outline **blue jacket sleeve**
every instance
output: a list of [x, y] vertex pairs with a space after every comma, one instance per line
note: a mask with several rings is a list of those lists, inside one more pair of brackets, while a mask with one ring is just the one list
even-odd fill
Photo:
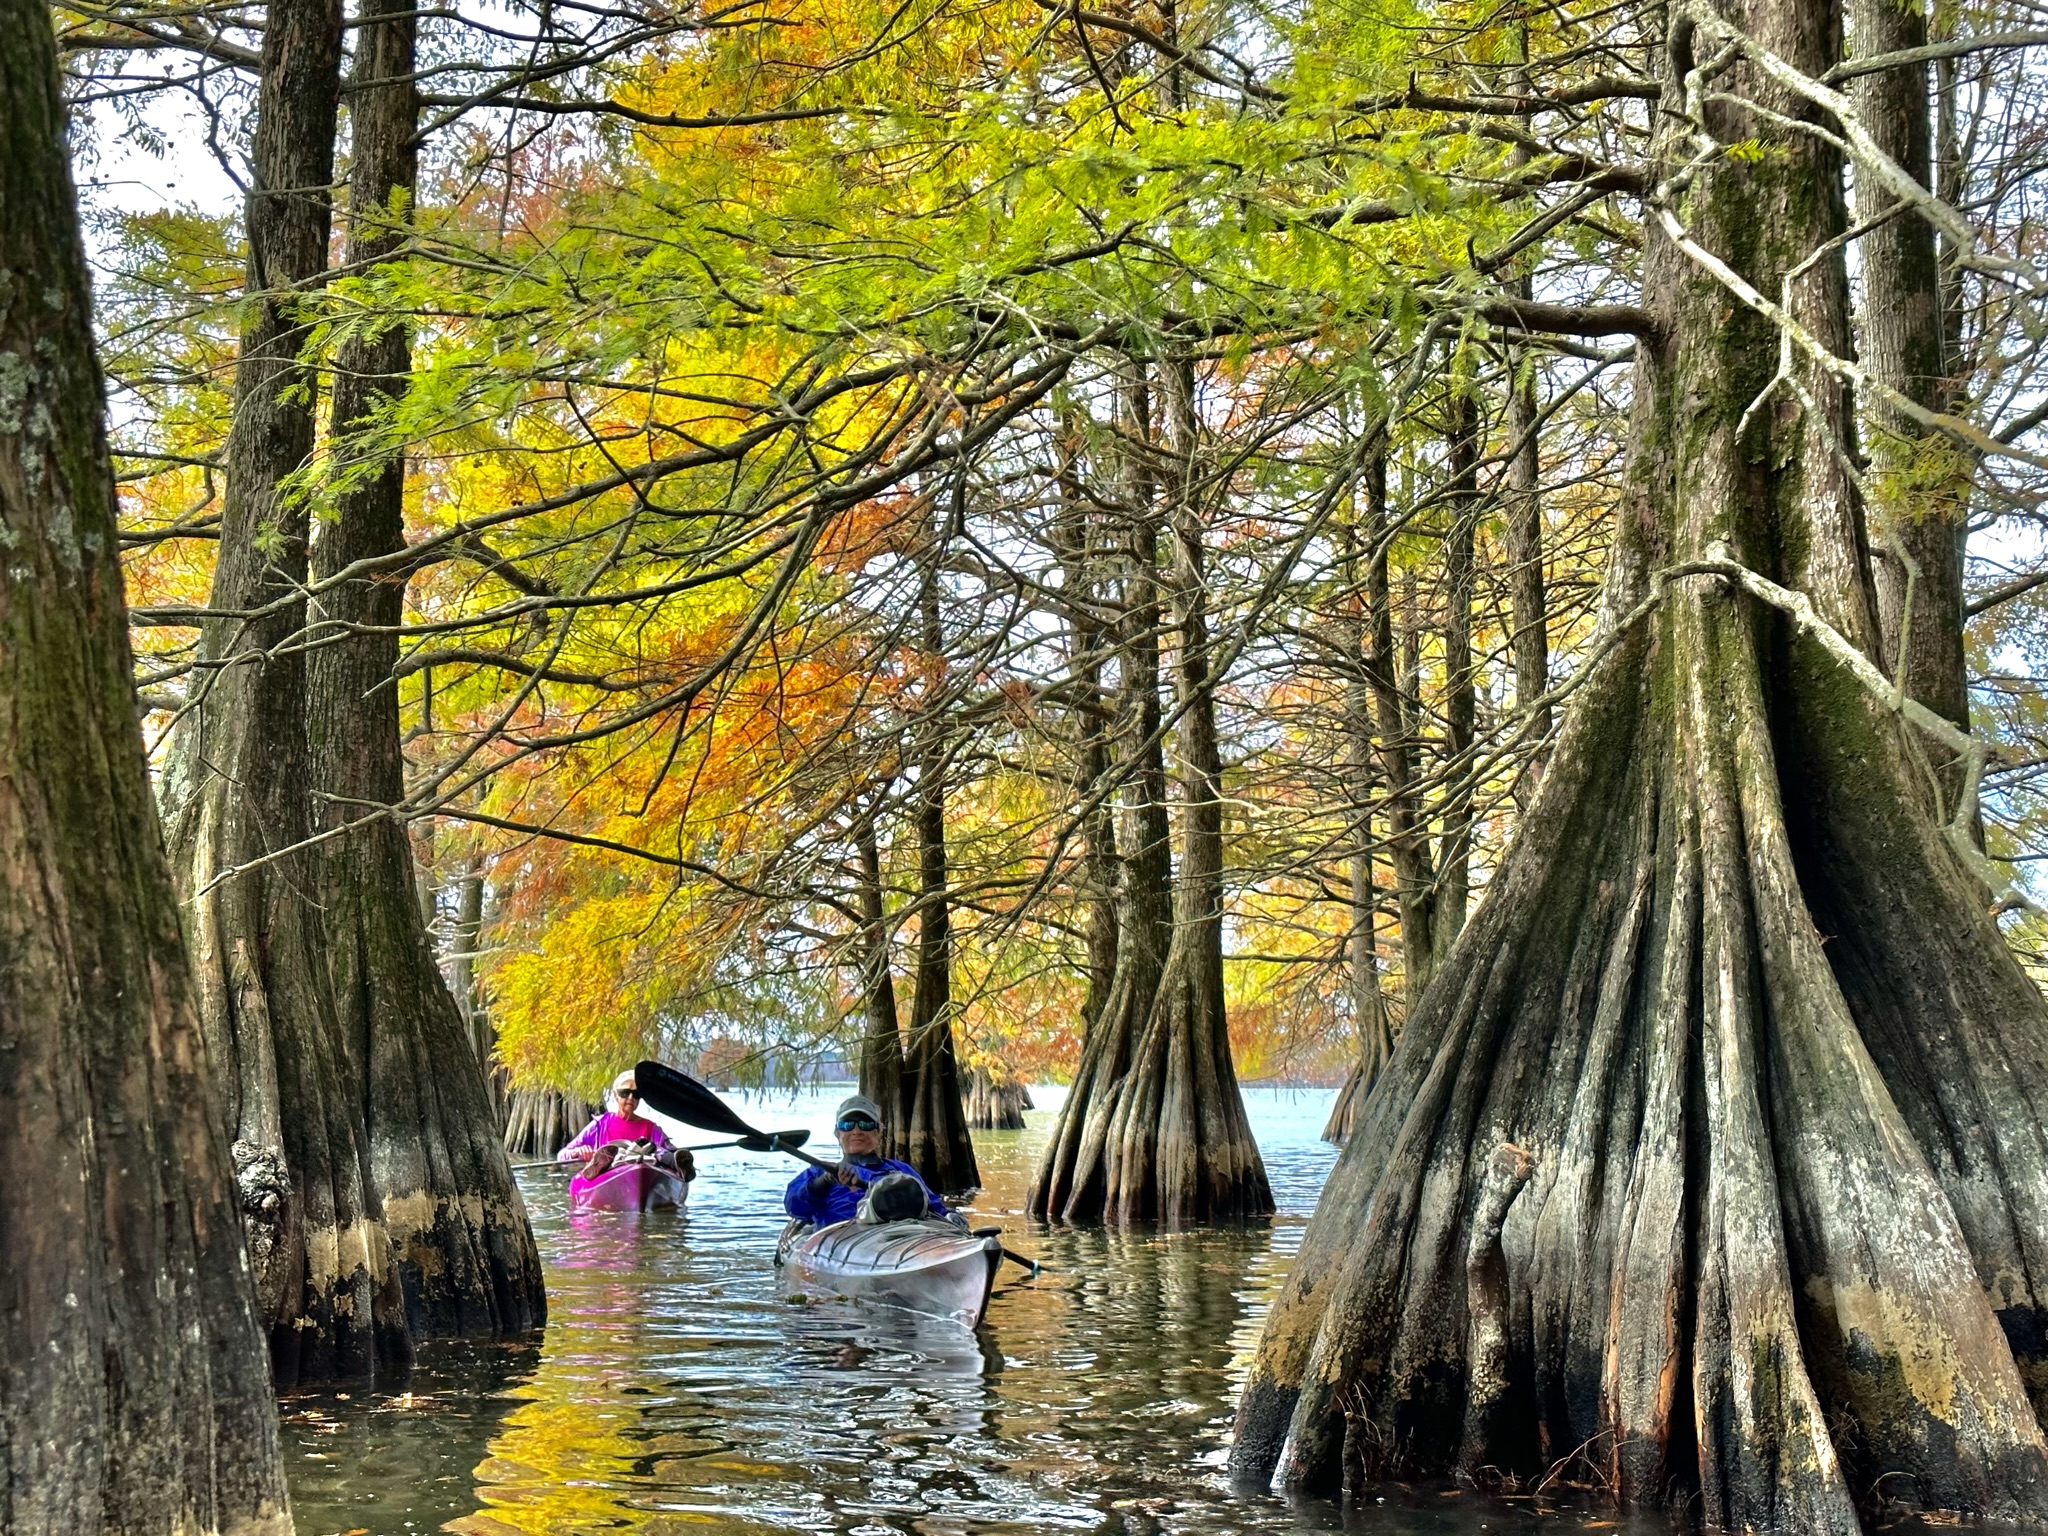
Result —
[[829, 1193], [829, 1184], [825, 1194], [813, 1195], [810, 1184], [820, 1171], [805, 1166], [792, 1180], [786, 1189], [784, 1203], [786, 1212], [796, 1220], [816, 1223], [823, 1213], [825, 1201], [824, 1195]]

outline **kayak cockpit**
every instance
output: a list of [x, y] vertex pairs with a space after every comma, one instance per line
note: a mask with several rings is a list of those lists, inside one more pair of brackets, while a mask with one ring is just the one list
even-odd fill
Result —
[[868, 1224], [850, 1220], [818, 1227], [792, 1221], [777, 1244], [776, 1264], [806, 1290], [870, 1302], [977, 1327], [982, 1320], [1004, 1252], [997, 1238], [970, 1234], [956, 1225], [933, 1218]]

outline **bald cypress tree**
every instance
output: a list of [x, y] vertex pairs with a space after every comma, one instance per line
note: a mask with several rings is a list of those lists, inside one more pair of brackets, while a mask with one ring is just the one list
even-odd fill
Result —
[[[413, 1338], [513, 1334], [541, 1325], [546, 1312], [540, 1260], [502, 1142], [490, 1085], [435, 956], [418, 898], [411, 846], [402, 822], [373, 812], [405, 799], [396, 673], [405, 586], [387, 568], [404, 550], [405, 455], [380, 441], [380, 412], [403, 394], [410, 365], [408, 327], [395, 320], [354, 330], [334, 353], [333, 436], [349, 479], [311, 552], [312, 569], [325, 588], [308, 614], [322, 640], [307, 664], [307, 723], [314, 825], [338, 832], [318, 852], [338, 1023], [362, 1085], [366, 1161]], [[365, 0], [358, 6], [352, 91], [348, 266], [358, 272], [403, 259], [417, 176], [416, 14], [409, 0]]]
[[[1788, 85], [1782, 66], [1818, 78], [1841, 57], [1840, 9], [1830, 0], [1689, 0], [1642, 12], [1668, 73], [1649, 185], [1664, 189], [1649, 222], [1631, 448], [1604, 603], [1608, 640], [1572, 705], [1521, 835], [1415, 1011], [1338, 1164], [1266, 1329], [1241, 1406], [1234, 1457], [1239, 1474], [1309, 1490], [1402, 1472], [1540, 1475], [1569, 1456], [1629, 1504], [1693, 1506], [1711, 1527], [1851, 1532], [1873, 1488], [1945, 1510], [2048, 1519], [2048, 1455], [2029, 1386], [2048, 1379], [2048, 1006], [2008, 952], [1961, 840], [1924, 813], [1924, 776], [1886, 680], [1864, 512], [1841, 450], [1851, 439], [1848, 393], [1815, 353], [1849, 356], [1843, 170], [1810, 93]], [[1775, 304], [1795, 270], [1784, 318], [1805, 336], [1784, 379]], [[1702, 134], [1742, 152], [1701, 156]]]
[[11, 1171], [0, 1198], [0, 1529], [24, 1532], [291, 1532], [277, 1428], [231, 1174], [138, 727], [88, 280], [66, 155], [50, 10], [29, 0], [0, 0], [0, 544], [0, 976], [0, 1147]]

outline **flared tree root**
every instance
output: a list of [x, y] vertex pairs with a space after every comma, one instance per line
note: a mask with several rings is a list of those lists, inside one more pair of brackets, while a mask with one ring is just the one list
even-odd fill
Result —
[[1391, 1476], [1458, 1475], [1536, 1484], [1570, 1464], [1632, 1506], [1693, 1507], [1712, 1528], [1851, 1532], [1878, 1498], [1998, 1518], [2048, 1521], [2048, 1449], [2027, 1387], [2044, 1373], [2042, 1310], [2048, 1017], [1937, 827], [1915, 811], [1901, 728], [1820, 644], [1729, 582], [1693, 576], [1670, 584], [1660, 611], [1601, 659], [1494, 891], [1420, 1004], [1327, 1186], [1242, 1400], [1233, 1466], [1240, 1476], [1323, 1493]]

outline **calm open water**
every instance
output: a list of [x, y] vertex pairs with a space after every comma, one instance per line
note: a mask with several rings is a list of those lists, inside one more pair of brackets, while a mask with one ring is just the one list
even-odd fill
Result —
[[[1318, 1140], [1329, 1093], [1247, 1089], [1247, 1103], [1281, 1212], [1270, 1225], [1175, 1234], [1028, 1229], [1018, 1211], [1059, 1090], [1042, 1091], [1028, 1130], [976, 1137], [986, 1187], [972, 1214], [1004, 1224], [1011, 1246], [1041, 1256], [1049, 1272], [1033, 1283], [1009, 1266], [981, 1333], [831, 1302], [795, 1303], [778, 1294], [770, 1260], [792, 1159], [721, 1151], [702, 1154], [686, 1215], [567, 1215], [565, 1177], [545, 1170], [521, 1176], [548, 1274], [550, 1323], [539, 1344], [431, 1350], [404, 1389], [294, 1396], [281, 1405], [294, 1504], [302, 1536], [626, 1532], [663, 1536], [1079, 1531], [1121, 1536], [1353, 1530], [1488, 1533], [1535, 1524], [1555, 1533], [1613, 1521], [1564, 1513], [1549, 1517], [1455, 1493], [1418, 1492], [1350, 1512], [1236, 1492], [1219, 1475], [1236, 1397], [1269, 1300], [1285, 1273], [1334, 1152]], [[765, 1129], [809, 1126], [824, 1149], [839, 1088], [746, 1102], [742, 1111]]]

